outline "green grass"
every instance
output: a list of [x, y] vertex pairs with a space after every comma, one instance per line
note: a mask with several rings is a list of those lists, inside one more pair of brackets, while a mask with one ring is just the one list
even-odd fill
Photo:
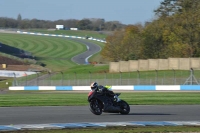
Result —
[[[139, 126], [126, 126], [122, 127], [116, 127], [98, 128], [82, 128], [76, 129], [78, 128], [70, 129], [72, 128], [64, 129], [57, 129], [49, 130], [37, 130], [33, 131], [28, 130], [20, 131], [20, 133], [153, 133], [160, 132], [158, 133], [175, 132], [179, 133], [182, 132], [200, 132], [200, 130], [199, 126], [145, 126], [147, 127]], [[9, 131], [9, 133], [19, 133], [19, 131]]]
[[[73, 92], [61, 91], [63, 93], [52, 91], [10, 91], [4, 95], [0, 95], [0, 105], [1, 107], [22, 106], [67, 106], [71, 105], [73, 106], [84, 105], [88, 105], [87, 98], [87, 93], [77, 93]], [[122, 99], [126, 101], [131, 105], [196, 105], [194, 104], [199, 105], [200, 103], [200, 92], [130, 92], [132, 93], [123, 92], [120, 97]]]
[[[0, 42], [7, 45], [21, 49], [32, 53], [32, 55], [36, 57], [37, 63], [38, 65], [42, 63], [46, 65], [45, 68], [48, 68], [52, 71], [63, 71], [75, 66], [77, 66], [78, 65], [70, 60], [74, 56], [87, 50], [86, 46], [70, 39], [57, 37], [36, 36], [32, 35], [16, 34], [6, 34], [0, 33]], [[104, 59], [100, 56], [100, 53], [96, 53], [91, 59], [88, 60], [91, 61], [101, 62], [105, 63]], [[105, 44], [100, 42], [92, 41], [92, 42], [97, 44], [98, 45], [102, 48], [103, 48]], [[82, 31], [78, 31], [83, 34], [84, 32]], [[106, 63], [108, 63], [107, 60]], [[90, 40], [85, 40], [88, 41]]]
[[87, 50], [86, 46], [82, 44], [76, 42], [65, 38], [52, 37], [36, 36], [31, 35], [11, 34], [4, 34], [0, 33], [0, 42], [4, 44], [18, 48], [32, 53], [32, 55], [36, 57], [37, 61], [46, 64], [45, 68], [49, 68], [53, 71], [64, 70], [77, 65], [75, 63], [71, 61], [71, 58], [76, 55]]
[[78, 65], [80, 66], [75, 66], [71, 68], [70, 68], [63, 73], [66, 73], [67, 74], [76, 72], [77, 74], [81, 73], [82, 74], [88, 74], [89, 72], [94, 73], [101, 73], [105, 71], [108, 72], [109, 68], [109, 65], [102, 65], [98, 66], [92, 65]]
[[[48, 130], [50, 129], [42, 130], [31, 130], [13, 131], [9, 131], [9, 133], [44, 133], [153, 133], [157, 132], [161, 133], [168, 132], [199, 132], [200, 130], [199, 126], [145, 126], [147, 127], [139, 126], [126, 126], [122, 127], [111, 127], [103, 128], [105, 127], [99, 128], [72, 128], [60, 129], [56, 129]], [[6, 131], [5, 133], [7, 133]]]
[[10, 86], [12, 86], [13, 78], [8, 77], [10, 78], [6, 77], [0, 77], [0, 91], [4, 89], [6, 89]]
[[[83, 65], [77, 65], [71, 61], [71, 58], [77, 54], [82, 52], [86, 50], [86, 49], [85, 45], [80, 44], [71, 40], [69, 40], [66, 38], [53, 37], [35, 36], [31, 35], [13, 34], [6, 34], [0, 33], [0, 42], [17, 48], [25, 50], [32, 53], [36, 58], [38, 63], [36, 64], [38, 64], [42, 63], [46, 65], [45, 68], [49, 68], [52, 72], [57, 71], [63, 71], [64, 74], [68, 73], [72, 73], [76, 72], [77, 74], [80, 73], [87, 73], [89, 72], [94, 73], [101, 72], [101, 73], [105, 71], [108, 72], [109, 66], [107, 65], [103, 66]], [[53, 31], [58, 34], [62, 32], [67, 32], [64, 34], [68, 34], [70, 32], [70, 35], [77, 33], [82, 34], [86, 32], [93, 34], [95, 33], [93, 32], [83, 31]], [[99, 53], [97, 53], [89, 61], [104, 62], [102, 58]], [[8, 87], [4, 83], [8, 81], [2, 81], [0, 84], [0, 88], [6, 88]], [[93, 42], [97, 44], [102, 48], [103, 48], [105, 44], [100, 42], [92, 41]], [[39, 30], [38, 30], [38, 32], [43, 32]], [[59, 75], [58, 75], [54, 77], [59, 77]], [[51, 79], [55, 79], [57, 78], [53, 78]], [[11, 85], [9, 82], [9, 86]], [[47, 31], [50, 32], [52, 31]]]

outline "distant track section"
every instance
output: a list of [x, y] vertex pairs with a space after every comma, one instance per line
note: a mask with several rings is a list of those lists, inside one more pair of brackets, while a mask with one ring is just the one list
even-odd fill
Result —
[[86, 45], [87, 47], [87, 51], [78, 55], [77, 55], [72, 58], [72, 61], [78, 64], [86, 64], [90, 63], [88, 61], [89, 57], [90, 57], [95, 54], [99, 52], [100, 50], [101, 52], [101, 47], [93, 43], [89, 42], [85, 40], [81, 40], [75, 39], [75, 41], [79, 42]]
[[[101, 52], [101, 47], [91, 42], [86, 41], [85, 38], [85, 37], [72, 36], [64, 35], [49, 34], [35, 33], [31, 32], [27, 32], [17, 31], [17, 33], [23, 34], [38, 35], [44, 36], [59, 37], [69, 38], [81, 43], [85, 45], [86, 45], [87, 49], [87, 51], [78, 55], [74, 56], [72, 59], [72, 61], [78, 64], [86, 64], [90, 63], [88, 61], [89, 57], [90, 57], [95, 54], [99, 52], [100, 50]], [[92, 38], [88, 38], [88, 40], [90, 40], [106, 43], [106, 41], [98, 39]]]

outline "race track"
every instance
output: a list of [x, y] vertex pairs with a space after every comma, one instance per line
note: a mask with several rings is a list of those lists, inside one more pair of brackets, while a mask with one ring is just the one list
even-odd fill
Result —
[[89, 122], [114, 122], [137, 121], [199, 121], [200, 119], [200, 106], [198, 105], [137, 105], [133, 106], [130, 106], [131, 110], [129, 115], [122, 115], [118, 114], [104, 113], [100, 116], [94, 115], [90, 112], [87, 106], [58, 106], [38, 107], [0, 107], [0, 125], [21, 124], [37, 124], [60, 123], [66, 123]]
[[78, 64], [88, 64], [88, 58], [92, 56], [94, 54], [98, 53], [101, 49], [101, 47], [93, 43], [86, 40], [77, 39], [73, 39], [73, 40], [82, 44], [86, 45], [87, 49], [88, 50], [80, 54], [73, 57], [72, 60], [74, 62]]
[[[115, 122], [138, 121], [193, 121], [200, 121], [200, 105], [136, 105], [134, 106], [130, 106], [131, 108], [129, 115], [122, 115], [118, 114], [104, 113], [99, 116], [93, 115], [89, 110], [88, 106], [53, 106], [43, 107], [45, 106], [39, 107], [0, 107], [0, 125], [5, 125], [28, 124], [37, 124], [60, 123], [66, 123], [89, 122]], [[100, 51], [101, 49], [100, 47], [90, 42], [83, 40], [75, 40], [87, 46], [88, 50], [85, 52], [72, 58], [72, 60], [78, 64], [87, 64], [87, 58], [92, 55]]]
[[[90, 42], [87, 40], [83, 39], [71, 38], [66, 38], [80, 43], [86, 45], [87, 49], [88, 50], [84, 52], [79, 54], [80, 55], [77, 55], [73, 57], [72, 58], [71, 60], [76, 63], [79, 64], [88, 64], [88, 61], [89, 57], [90, 57], [95, 54], [99, 52], [100, 50], [101, 52], [101, 47], [97, 45], [91, 41]], [[29, 33], [26, 33], [13, 31], [7, 30], [1, 30], [0, 28], [0, 33], [4, 33], [17, 34], [27, 34]], [[57, 35], [53, 36], [49, 35], [49, 36], [54, 37]], [[29, 34], [30, 35], [34, 35], [34, 34]], [[36, 33], [35, 32], [35, 36], [36, 34], [39, 35]], [[38, 34], [40, 35], [42, 35], [42, 34]], [[58, 36], [60, 37], [59, 34]], [[63, 38], [65, 38], [64, 36]]]

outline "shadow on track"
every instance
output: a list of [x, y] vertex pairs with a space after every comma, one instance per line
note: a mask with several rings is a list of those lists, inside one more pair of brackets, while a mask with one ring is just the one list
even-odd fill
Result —
[[[157, 113], [130, 113], [126, 115], [173, 115], [175, 114], [171, 114]], [[121, 114], [109, 114], [112, 115], [123, 115]], [[124, 116], [126, 116], [125, 114]]]

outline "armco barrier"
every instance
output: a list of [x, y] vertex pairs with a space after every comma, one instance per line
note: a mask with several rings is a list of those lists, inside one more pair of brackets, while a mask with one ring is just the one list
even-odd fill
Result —
[[[84, 39], [85, 39], [85, 37], [73, 36], [63, 35], [51, 34], [47, 34], [37, 33], [29, 32], [17, 31], [17, 33], [24, 34], [36, 35], [43, 36], [59, 37], [73, 38]], [[103, 40], [90, 37], [90, 38], [87, 39], [90, 40], [97, 41], [105, 43], [107, 42]]]
[[[140, 86], [142, 85], [137, 85], [135, 86], [112, 86], [112, 88], [110, 88], [114, 91], [116, 90], [123, 91], [200, 91], [200, 85], [154, 85], [146, 85]], [[90, 86], [12, 86], [8, 88], [10, 89], [8, 90], [47, 90], [64, 91], [90, 91]]]

